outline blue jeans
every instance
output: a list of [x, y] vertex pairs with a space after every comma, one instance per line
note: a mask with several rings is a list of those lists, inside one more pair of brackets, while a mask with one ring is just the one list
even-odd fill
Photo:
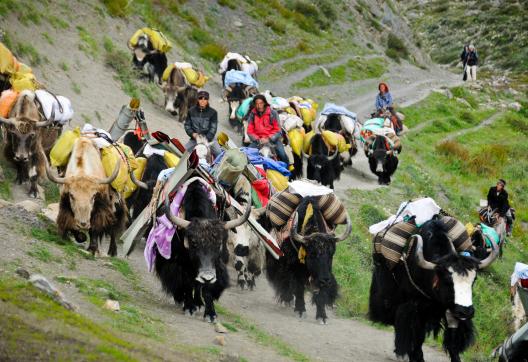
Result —
[[[289, 160], [287, 155], [286, 154], [283, 143], [279, 140], [275, 141], [276, 142], [270, 141], [270, 142], [274, 147], [277, 156], [279, 160], [289, 165]], [[248, 147], [260, 149], [260, 145], [258, 141], [252, 141]]]

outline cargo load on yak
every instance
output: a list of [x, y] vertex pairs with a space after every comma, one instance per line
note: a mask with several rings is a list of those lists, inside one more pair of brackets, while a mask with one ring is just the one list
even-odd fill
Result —
[[145, 27], [136, 31], [129, 40], [129, 47], [134, 48], [137, 46], [139, 38], [143, 35], [147, 36], [153, 48], [161, 53], [165, 53], [169, 51], [172, 47], [171, 43], [165, 36], [161, 31], [151, 28]]
[[438, 218], [446, 227], [448, 231], [448, 237], [457, 251], [462, 252], [470, 250], [472, 246], [472, 242], [465, 226], [459, 221], [453, 217], [446, 215], [432, 198], [423, 198], [417, 200], [405, 202], [401, 204], [396, 215], [393, 215], [388, 219], [376, 224], [370, 226], [369, 231], [374, 237], [373, 241], [375, 254], [381, 254], [386, 262], [387, 268], [392, 269], [399, 263], [404, 252], [410, 249], [409, 244], [412, 235], [419, 233], [420, 227], [426, 222], [434, 218]]
[[[315, 197], [319, 207], [323, 215], [324, 219], [330, 230], [338, 224], [345, 224], [347, 221], [347, 211], [343, 204], [330, 188], [304, 180], [297, 180], [289, 184], [288, 188], [281, 192], [274, 194], [270, 200], [266, 208], [266, 214], [271, 223], [273, 229], [277, 231], [277, 240], [279, 243], [289, 236], [289, 229], [291, 226], [292, 217], [297, 207], [305, 197]], [[302, 223], [305, 221], [298, 221]]]
[[0, 42], [0, 85], [4, 90], [10, 87], [5, 84], [10, 84], [12, 89], [18, 92], [25, 90], [33, 90], [37, 89], [38, 83], [32, 72], [31, 68], [23, 63], [19, 62], [11, 52], [4, 44]]
[[228, 70], [229, 62], [233, 60], [236, 60], [240, 67], [240, 70], [245, 72], [249, 74], [255, 74], [258, 70], [258, 66], [256, 62], [252, 60], [247, 56], [242, 56], [241, 54], [232, 52], [228, 52], [220, 63], [218, 73], [222, 74]]
[[10, 89], [3, 91], [0, 96], [0, 117], [7, 118], [9, 117], [9, 114], [17, 99], [19, 94], [20, 93], [11, 89]]
[[54, 121], [59, 123], [63, 125], [70, 121], [73, 118], [74, 112], [71, 102], [68, 98], [59, 95], [57, 96], [46, 90], [36, 90], [35, 93], [37, 101], [45, 118], [50, 119], [51, 115], [54, 114]]
[[168, 81], [169, 78], [172, 71], [175, 67], [181, 70], [186, 80], [189, 84], [199, 88], [203, 87], [209, 79], [203, 72], [194, 68], [192, 64], [185, 62], [176, 62], [169, 65], [164, 71], [162, 77], [162, 81]]
[[253, 97], [248, 97], [240, 104], [235, 113], [238, 120], [241, 120], [245, 118], [248, 113], [251, 106], [252, 100], [253, 102]]
[[344, 130], [351, 135], [355, 136], [356, 130], [357, 114], [347, 109], [346, 107], [337, 105], [333, 103], [326, 103], [320, 116], [315, 123], [314, 128], [317, 129], [325, 129], [325, 123], [328, 115], [333, 114], [340, 115], [340, 119], [341, 125]]
[[306, 99], [298, 96], [291, 96], [288, 100], [291, 106], [297, 115], [303, 119], [303, 124], [308, 127], [312, 127], [312, 122], [315, 120], [317, 112], [318, 104], [314, 101], [310, 99]]
[[366, 120], [362, 126], [360, 132], [360, 140], [364, 143], [372, 136], [376, 133], [374, 132], [380, 129], [383, 128], [384, 122], [385, 120], [382, 118], [371, 118], [373, 119]]
[[[317, 132], [322, 135], [324, 143], [331, 152], [337, 149], [339, 153], [348, 151], [351, 147], [351, 145], [347, 143], [343, 135], [330, 131], [324, 130], [321, 132]], [[303, 150], [305, 154], [311, 155], [311, 140], [315, 134], [317, 131], [312, 130], [305, 135], [303, 142]]]
[[230, 70], [226, 72], [224, 80], [224, 88], [231, 86], [238, 83], [243, 84], [250, 87], [258, 88], [258, 83], [249, 73], [242, 71], [234, 70]]

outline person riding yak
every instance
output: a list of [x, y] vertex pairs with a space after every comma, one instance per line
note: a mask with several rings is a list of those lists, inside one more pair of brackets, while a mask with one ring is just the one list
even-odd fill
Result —
[[506, 181], [502, 179], [499, 179], [495, 187], [490, 187], [487, 197], [488, 207], [492, 210], [496, 210], [500, 217], [506, 219], [507, 231], [508, 235], [512, 234], [511, 233], [511, 229], [513, 221], [513, 216], [512, 211], [509, 204], [508, 195], [507, 191], [505, 189]]
[[401, 121], [395, 111], [393, 104], [393, 100], [387, 84], [381, 81], [378, 86], [379, 92], [376, 97], [375, 105], [376, 109], [376, 116], [382, 116], [387, 110], [390, 112], [394, 130], [398, 134], [403, 130], [403, 126]]
[[289, 160], [287, 156], [281, 140], [282, 133], [279, 124], [279, 118], [278, 113], [274, 110], [272, 110], [265, 96], [260, 93], [253, 98], [254, 105], [253, 109], [250, 111], [247, 117], [248, 124], [247, 133], [251, 141], [250, 147], [255, 148], [260, 148], [261, 146], [270, 143], [275, 149], [275, 151], [279, 160], [289, 164]]
[[210, 144], [210, 148], [212, 153], [215, 157], [222, 152], [219, 146], [216, 142], [212, 142], [216, 133], [218, 124], [217, 111], [209, 105], [209, 93], [203, 90], [198, 92], [198, 99], [197, 104], [189, 110], [187, 118], [184, 124], [185, 131], [190, 138], [185, 147], [189, 151], [193, 149], [197, 144], [200, 137], [205, 137]]

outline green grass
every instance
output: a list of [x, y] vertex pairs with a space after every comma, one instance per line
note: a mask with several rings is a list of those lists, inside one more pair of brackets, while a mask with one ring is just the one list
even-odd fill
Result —
[[47, 263], [55, 262], [57, 263], [61, 263], [62, 259], [61, 258], [56, 256], [51, 252], [47, 246], [37, 242], [32, 245], [31, 249], [26, 253], [42, 262]]
[[349, 60], [347, 63], [327, 69], [331, 77], [326, 76], [321, 68], [298, 82], [294, 83], [293, 88], [308, 88], [320, 86], [324, 86], [334, 84], [342, 84], [348, 81], [353, 81], [365, 79], [378, 78], [384, 74], [387, 68], [386, 61], [382, 58], [373, 58], [371, 59], [355, 58]]
[[119, 17], [126, 18], [130, 13], [132, 9], [130, 1], [126, 0], [101, 0], [102, 2], [105, 6], [109, 14], [114, 17]]
[[45, 59], [37, 50], [33, 45], [26, 43], [17, 42], [15, 45], [14, 50], [16, 56], [24, 58], [28, 60], [31, 65], [36, 66], [40, 65], [44, 63]]
[[236, 9], [237, 5], [237, 3], [233, 0], [217, 0], [217, 3], [221, 6], [227, 7], [231, 9]]
[[[390, 188], [382, 188], [371, 191], [355, 191], [348, 194], [348, 206], [354, 227], [350, 242], [340, 243], [337, 248], [334, 264], [334, 270], [340, 286], [341, 297], [338, 301], [338, 313], [343, 316], [365, 318], [368, 308], [368, 297], [372, 267], [372, 237], [368, 233], [368, 226], [395, 212], [400, 203], [413, 198], [429, 196], [436, 200], [440, 206], [464, 223], [479, 221], [475, 210], [481, 198], [485, 198], [488, 189], [500, 176], [508, 180], [508, 189], [512, 206], [516, 208], [518, 216], [512, 239], [505, 249], [503, 258], [497, 261], [487, 270], [480, 273], [475, 285], [473, 302], [477, 312], [474, 320], [478, 335], [476, 343], [463, 357], [468, 360], [486, 360], [492, 349], [502, 342], [511, 332], [508, 324], [510, 320], [509, 281], [515, 260], [528, 260], [528, 238], [521, 228], [519, 223], [528, 221], [528, 198], [525, 191], [528, 186], [528, 159], [524, 156], [528, 150], [525, 133], [516, 124], [528, 124], [528, 115], [524, 113], [510, 112], [503, 114], [491, 125], [443, 143], [443, 139], [453, 132], [475, 126], [495, 113], [494, 109], [480, 108], [478, 104], [495, 91], [485, 89], [477, 93], [468, 90], [454, 88], [451, 93], [475, 105], [469, 109], [462, 104], [437, 93], [433, 93], [421, 102], [401, 110], [406, 116], [406, 123], [411, 129], [423, 122], [430, 122], [421, 130], [403, 137], [404, 150], [400, 157], [400, 163]], [[499, 93], [498, 98], [505, 97]]]
[[397, 61], [401, 59], [409, 59], [409, 52], [405, 44], [398, 36], [391, 32], [388, 36], [387, 40], [387, 44], [386, 55], [391, 58]]
[[67, 72], [69, 69], [69, 67], [67, 63], [63, 61], [59, 63], [59, 65], [60, 69], [64, 71], [65, 72]]
[[233, 329], [245, 331], [250, 336], [259, 344], [275, 349], [280, 355], [296, 361], [309, 361], [309, 358], [305, 355], [295, 350], [289, 345], [281, 339], [262, 330], [250, 321], [241, 316], [226, 309], [219, 305], [215, 305], [216, 312], [224, 318], [228, 319], [230, 321], [221, 323], [229, 330]]
[[44, 32], [41, 34], [44, 39], [48, 42], [48, 44], [52, 45], [54, 44], [54, 40], [50, 35], [49, 33], [45, 32]]
[[81, 41], [79, 45], [79, 49], [81, 50], [86, 54], [94, 58], [98, 55], [99, 51], [99, 46], [97, 42], [93, 37], [90, 32], [85, 29], [81, 26], [77, 26], [78, 34]]
[[218, 62], [222, 60], [224, 56], [227, 52], [227, 50], [225, 46], [214, 43], [208, 43], [200, 47], [199, 54], [202, 57], [206, 59], [214, 62]]
[[79, 84], [75, 82], [72, 82], [71, 84], [71, 88], [74, 92], [75, 93], [79, 95], [80, 93], [81, 95], [81, 88]]

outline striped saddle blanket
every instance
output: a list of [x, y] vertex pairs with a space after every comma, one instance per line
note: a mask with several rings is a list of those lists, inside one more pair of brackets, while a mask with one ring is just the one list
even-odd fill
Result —
[[[404, 222], [400, 222], [392, 225], [375, 235], [373, 240], [374, 246], [374, 253], [383, 255], [387, 263], [388, 268], [392, 269], [399, 263], [402, 253], [407, 246], [411, 236], [419, 232], [419, 228], [415, 224]], [[470, 249], [472, 244], [470, 237], [464, 225], [456, 219], [450, 216], [442, 216], [440, 220], [447, 226], [448, 232], [448, 237], [455, 247], [457, 251], [464, 251]]]

